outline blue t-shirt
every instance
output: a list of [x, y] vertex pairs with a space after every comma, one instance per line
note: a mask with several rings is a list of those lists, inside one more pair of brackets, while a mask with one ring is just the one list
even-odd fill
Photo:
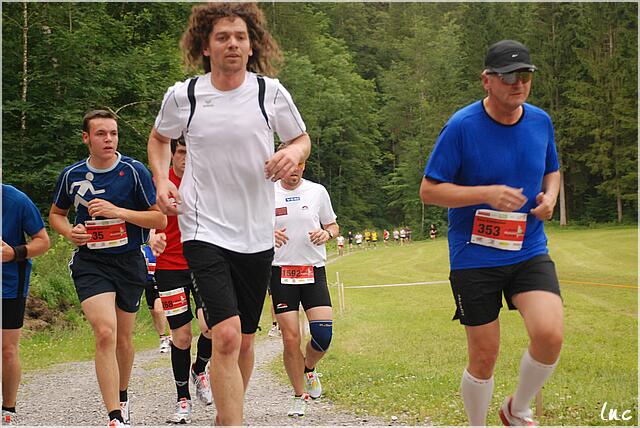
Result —
[[[37, 208], [27, 195], [14, 187], [9, 185], [2, 184], [2, 238], [4, 242], [13, 247], [20, 245], [26, 244], [25, 233], [29, 236], [34, 236], [43, 229], [45, 225]], [[18, 271], [19, 267], [17, 262], [2, 263], [2, 298], [18, 298]], [[21, 297], [26, 297], [28, 293], [29, 280], [32, 264], [31, 260], [27, 258], [26, 267], [24, 289]]]
[[[92, 219], [88, 212], [87, 203], [95, 198], [103, 199], [121, 208], [139, 211], [145, 211], [156, 203], [156, 194], [150, 173], [144, 165], [135, 159], [117, 153], [118, 159], [109, 169], [97, 169], [90, 166], [87, 158], [64, 169], [58, 179], [53, 196], [53, 203], [60, 209], [67, 210], [73, 205], [76, 210], [75, 225]], [[88, 249], [86, 245], [80, 246], [78, 250], [99, 253], [119, 254], [140, 249], [141, 245], [147, 241], [149, 230], [127, 222], [126, 226], [128, 241], [127, 245], [102, 249]], [[103, 219], [102, 216], [95, 219]]]
[[[425, 169], [425, 177], [462, 186], [505, 185], [515, 188], [523, 188], [523, 194], [529, 199], [518, 212], [527, 213], [537, 206], [535, 198], [541, 191], [543, 177], [559, 169], [554, 137], [554, 129], [549, 115], [542, 110], [529, 104], [523, 104], [523, 115], [515, 125], [504, 125], [494, 121], [486, 112], [481, 100], [456, 112], [442, 130]], [[451, 270], [459, 269], [504, 266], [518, 263], [548, 252], [543, 223], [529, 213], [522, 250], [508, 251], [469, 243], [476, 209], [492, 209], [488, 204], [448, 209], [449, 223], [448, 235]]]
[[[156, 258], [148, 244], [142, 247], [142, 250], [145, 260], [147, 267], [147, 281], [152, 281], [155, 277], [154, 273], [155, 273]], [[152, 269], [150, 269], [150, 265], [152, 265]]]

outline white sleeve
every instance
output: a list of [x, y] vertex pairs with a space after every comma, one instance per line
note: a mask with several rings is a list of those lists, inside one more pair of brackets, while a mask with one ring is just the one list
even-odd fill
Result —
[[334, 223], [336, 220], [336, 215], [333, 210], [328, 192], [324, 186], [320, 185], [321, 192], [319, 196], [320, 196], [320, 204], [319, 215], [320, 223], [323, 225]]
[[276, 92], [274, 100], [274, 129], [281, 141], [285, 142], [290, 141], [303, 134], [306, 130], [306, 126], [303, 121], [297, 108], [294, 103], [290, 94], [278, 80], [275, 80], [276, 84]]
[[[186, 123], [188, 119], [189, 110], [189, 104], [185, 106], [178, 102], [182, 98], [186, 98], [186, 89], [184, 82], [178, 82], [168, 89], [164, 96], [161, 108], [155, 120], [155, 127], [158, 133], [169, 138], [176, 139], [180, 137], [186, 128]], [[181, 91], [185, 93], [182, 97], [178, 96]]]

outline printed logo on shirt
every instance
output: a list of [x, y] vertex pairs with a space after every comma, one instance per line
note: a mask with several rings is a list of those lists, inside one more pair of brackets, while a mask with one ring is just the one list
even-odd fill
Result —
[[88, 208], [88, 202], [84, 198], [85, 195], [89, 190], [93, 196], [94, 195], [105, 193], [105, 189], [94, 189], [92, 181], [94, 177], [93, 172], [88, 172], [85, 176], [86, 179], [81, 181], [73, 182], [70, 187], [70, 191], [73, 192], [74, 188], [78, 186], [78, 190], [74, 198], [74, 205], [76, 210], [80, 204]]
[[285, 201], [288, 202], [300, 201], [300, 197], [299, 196], [295, 196], [293, 197], [289, 197], [285, 198]]
[[214, 107], [213, 101], [214, 101], [213, 97], [209, 97], [210, 98], [206, 98], [204, 101], [203, 107], [205, 108]]
[[300, 208], [304, 211], [305, 211], [309, 209], [310, 208], [306, 205], [305, 205]]
[[287, 215], [287, 207], [277, 207], [275, 210], [275, 214], [276, 216], [280, 216]]

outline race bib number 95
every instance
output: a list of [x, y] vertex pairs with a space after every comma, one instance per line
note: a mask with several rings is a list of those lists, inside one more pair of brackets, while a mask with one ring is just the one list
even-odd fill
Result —
[[472, 233], [470, 242], [479, 245], [486, 246], [509, 251], [517, 251], [521, 249], [524, 239], [526, 229], [527, 213], [520, 213], [504, 212], [486, 209], [476, 210], [474, 218]]

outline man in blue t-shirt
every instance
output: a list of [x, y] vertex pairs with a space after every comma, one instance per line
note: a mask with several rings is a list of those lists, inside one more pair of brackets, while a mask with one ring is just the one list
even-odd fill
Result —
[[486, 56], [482, 80], [487, 97], [455, 112], [441, 131], [425, 170], [420, 192], [423, 203], [449, 207], [449, 226], [448, 235], [451, 271], [450, 280], [457, 309], [455, 316], [466, 328], [469, 363], [462, 376], [461, 392], [470, 425], [484, 425], [493, 390], [493, 373], [498, 353], [500, 333], [498, 317], [504, 295], [510, 309], [519, 309], [531, 341], [521, 361], [519, 382], [514, 394], [505, 398], [498, 414], [505, 425], [533, 425], [529, 403], [552, 373], [557, 363], [563, 339], [563, 309], [555, 267], [549, 256], [543, 222], [552, 217], [559, 189], [560, 176], [552, 123], [549, 116], [542, 110], [526, 103], [536, 66], [532, 65], [528, 49], [518, 41], [504, 40], [490, 46]]
[[[96, 341], [96, 372], [102, 395], [109, 414], [109, 426], [120, 426], [129, 423], [129, 404], [127, 389], [134, 356], [132, 336], [135, 318], [145, 286], [147, 270], [140, 246], [147, 241], [149, 229], [166, 227], [166, 218], [157, 208], [155, 189], [149, 172], [143, 164], [118, 152], [118, 128], [116, 116], [108, 111], [94, 110], [84, 115], [82, 139], [89, 149], [89, 157], [64, 169], [58, 178], [49, 217], [51, 227], [77, 246], [69, 266], [82, 309], [93, 330]], [[73, 227], [66, 216], [72, 205], [76, 213]]]
[[[21, 375], [21, 369], [18, 350], [21, 330], [23, 323], [31, 269], [31, 258], [44, 254], [48, 250], [50, 243], [40, 212], [28, 196], [13, 186], [2, 184], [2, 424], [15, 424], [17, 393]], [[25, 235], [32, 239], [27, 243]]]

